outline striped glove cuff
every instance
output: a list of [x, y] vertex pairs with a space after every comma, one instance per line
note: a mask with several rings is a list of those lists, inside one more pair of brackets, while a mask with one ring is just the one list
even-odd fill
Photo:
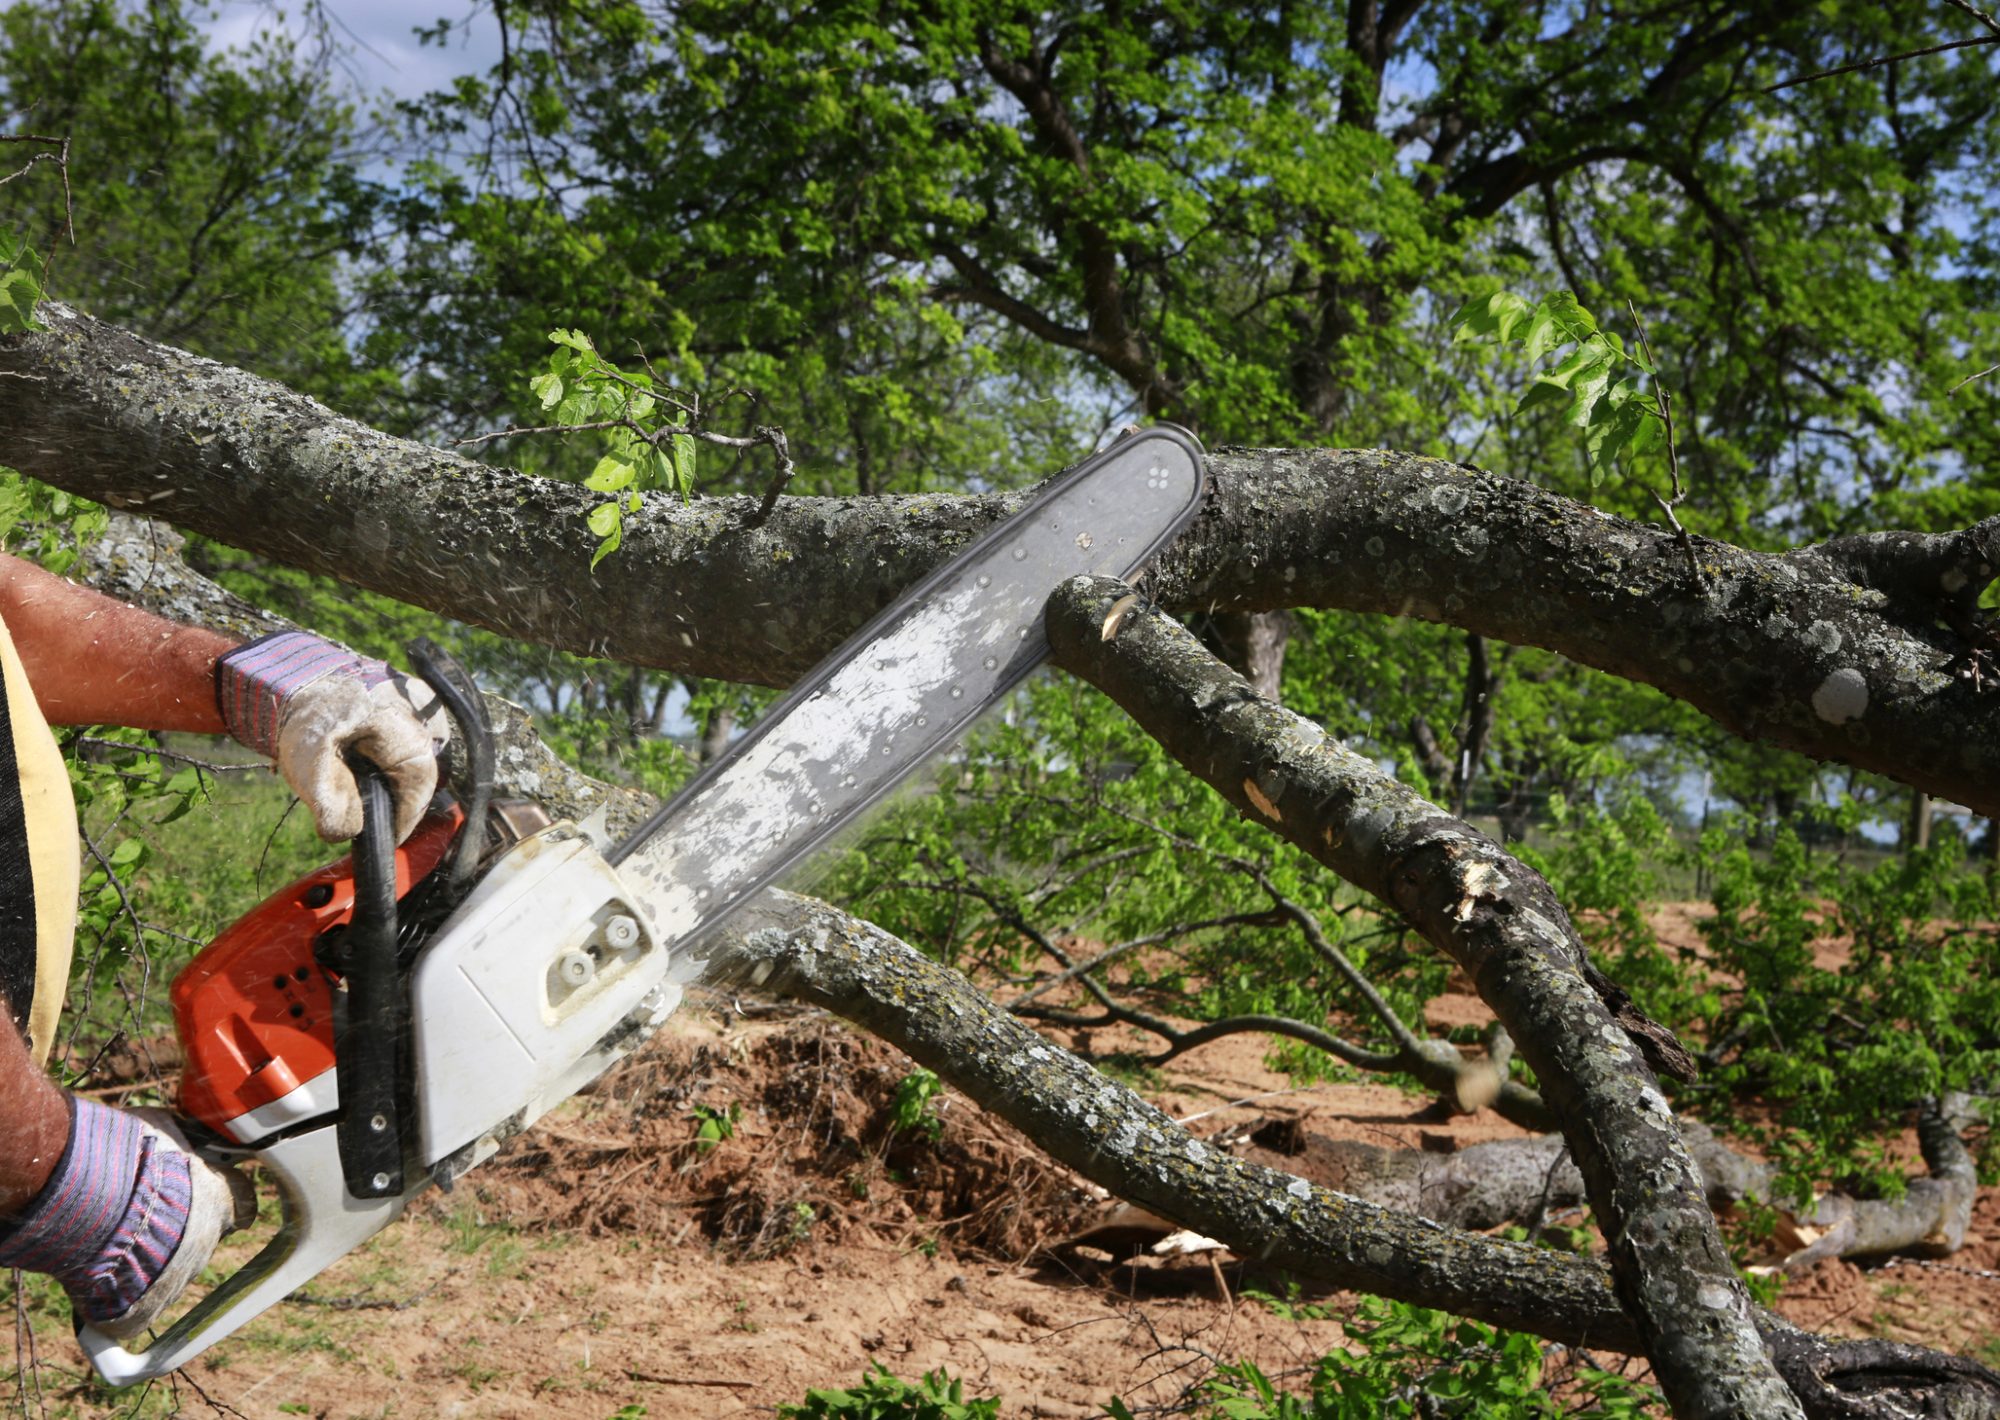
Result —
[[132, 1115], [74, 1098], [70, 1135], [63, 1157], [40, 1194], [12, 1224], [0, 1226], [0, 1265], [47, 1273], [61, 1282], [84, 1319], [96, 1325], [126, 1314], [149, 1289], [177, 1250], [189, 1221], [193, 1193], [189, 1157], [164, 1147]]
[[270, 758], [277, 759], [278, 735], [284, 704], [301, 689], [329, 675], [350, 675], [370, 690], [392, 677], [385, 663], [357, 655], [343, 647], [306, 632], [288, 631], [268, 635], [235, 648], [217, 661], [217, 704], [231, 737]]

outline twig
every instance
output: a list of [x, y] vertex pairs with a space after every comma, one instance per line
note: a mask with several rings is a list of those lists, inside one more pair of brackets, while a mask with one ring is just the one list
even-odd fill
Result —
[[91, 735], [77, 735], [74, 742], [79, 745], [136, 753], [162, 760], [179, 763], [218, 774], [229, 773], [268, 772], [269, 766], [262, 761], [232, 764], [209, 761], [154, 745], [139, 744]]
[[[1946, 52], [1963, 48], [2000, 43], [2000, 31], [1995, 34], [1960, 40], [1849, 64], [1790, 79], [1766, 87], [1762, 92], [1769, 94], [1829, 77], [1871, 69], [1904, 60]], [[1989, 18], [1981, 14], [1982, 21]], [[1948, 0], [1949, 4], [1958, 0]]]
[[2000, 37], [2000, 19], [1970, 3], [1970, 0], [1946, 0], [1947, 3], [1974, 17], [1996, 37]]
[[754, 1389], [757, 1382], [714, 1378], [687, 1378], [663, 1376], [651, 1373], [628, 1369], [626, 1374], [629, 1379], [652, 1384], [735, 1389]]
[[[632, 420], [622, 417], [617, 419], [593, 421], [575, 424], [562, 424], [543, 426], [510, 426], [504, 429], [455, 440], [454, 447], [472, 446], [499, 439], [517, 436], [547, 434], [562, 434], [622, 428], [638, 433], [644, 438], [645, 431]], [[666, 430], [667, 433], [692, 432], [685, 430]]]
[[1678, 471], [1677, 443], [1671, 408], [1671, 394], [1658, 375], [1658, 364], [1651, 350], [1645, 328], [1632, 300], [1628, 298], [1628, 306], [1646, 363], [1652, 367], [1653, 386], [1665, 432], [1666, 449], [1673, 497], [1669, 501], [1649, 486], [1648, 492], [1663, 511], [1678, 540], [1697, 585], [1706, 585], [1690, 535], [1677, 518], [1676, 507], [1687, 496]]
[[769, 443], [778, 461], [778, 468], [760, 506], [748, 522], [749, 527], [760, 527], [771, 513], [777, 500], [794, 475], [795, 467], [789, 453], [788, 442], [783, 430], [775, 426], [758, 426], [754, 432], [756, 436]]
[[[712, 445], [741, 450], [770, 446], [779, 466], [762, 502], [749, 521], [751, 528], [763, 524], [796, 470], [784, 429], [777, 426], [757, 426], [749, 436], [728, 435], [699, 427], [699, 402], [689, 404], [657, 390], [648, 390], [652, 397], [674, 405], [690, 415], [687, 424], [648, 429], [630, 417], [543, 426], [515, 426], [454, 440], [454, 447], [472, 446], [510, 437], [599, 431], [621, 429], [657, 450], [665, 440], [684, 435]], [[732, 389], [731, 395], [747, 392]]]
[[[0, 187], [28, 174], [43, 161], [53, 161], [61, 176], [64, 198], [65, 218], [62, 236], [75, 246], [73, 206], [73, 197], [67, 168], [71, 139], [67, 134], [59, 138], [50, 136], [29, 134], [9, 135], [0, 133], [0, 143], [55, 145], [55, 152], [40, 152], [32, 155], [24, 166], [5, 177], [0, 177]], [[52, 254], [43, 262], [43, 277], [45, 281]]]
[[242, 1412], [226, 1402], [215, 1399], [186, 1369], [172, 1373], [175, 1384], [186, 1383], [195, 1393], [214, 1413], [237, 1417], [237, 1420], [249, 1420]]
[[28, 1319], [22, 1271], [17, 1268], [11, 1271], [14, 1288], [16, 1329], [17, 1391], [23, 1420], [30, 1420], [29, 1395], [32, 1387], [37, 1413], [46, 1417], [46, 1402], [42, 1393], [39, 1360], [33, 1328]]
[[[179, 1076], [175, 1075], [154, 1080], [139, 1080], [85, 1089], [73, 1089], [68, 1092], [77, 1097], [101, 1100], [112, 1100], [156, 1090], [168, 1098], [172, 1098]], [[107, 1046], [81, 1074], [87, 1078], [111, 1047]], [[113, 1039], [113, 1044], [125, 1038], [122, 1030]]]
[[[129, 923], [134, 935], [133, 951], [150, 977], [145, 942], [145, 926], [138, 916], [123, 882], [105, 854], [99, 849], [87, 830], [80, 829], [80, 836], [91, 856], [105, 872], [109, 883], [119, 899], [121, 914]], [[88, 1003], [95, 995], [98, 968], [103, 954], [104, 938], [109, 935], [109, 927], [100, 938], [86, 974], [83, 1000]], [[84, 1012], [77, 1011], [66, 1048], [74, 1049], [84, 1018]], [[111, 825], [114, 829], [122, 819], [122, 814]]]
[[419, 1305], [434, 1293], [457, 1272], [454, 1268], [408, 1299], [396, 1300], [372, 1298], [365, 1293], [333, 1297], [324, 1297], [301, 1289], [290, 1294], [286, 1299], [289, 1303], [341, 1311], [377, 1310], [402, 1311], [411, 1309]]
[[1947, 398], [1965, 386], [2000, 371], [2000, 364], [1996, 364], [1966, 377], [1945, 391]]
[[1279, 1090], [1265, 1091], [1254, 1095], [1233, 1100], [1193, 1114], [1176, 1118], [1174, 1122], [1183, 1126], [1228, 1109], [1239, 1108], [1269, 1098], [1282, 1097], [1308, 1091], [1318, 1086], [1306, 1085]]
[[1008, 1004], [1007, 1010], [1016, 1010], [1057, 987], [1087, 972], [1091, 972], [1132, 951], [1191, 935], [1199, 931], [1230, 926], [1279, 926], [1273, 919], [1284, 914], [1274, 910], [1233, 914], [1192, 922], [1178, 923], [1145, 936], [1114, 944], [1088, 960], [1043, 980]]

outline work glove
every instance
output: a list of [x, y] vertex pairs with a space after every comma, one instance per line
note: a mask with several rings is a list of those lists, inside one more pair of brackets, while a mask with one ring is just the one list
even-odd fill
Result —
[[[154, 1152], [166, 1159], [182, 1154], [188, 1174], [189, 1200], [184, 1230], [162, 1269], [152, 1276], [139, 1297], [120, 1314], [98, 1323], [99, 1330], [115, 1339], [129, 1340], [151, 1329], [200, 1274], [223, 1236], [256, 1222], [257, 1202], [252, 1182], [237, 1169], [217, 1167], [196, 1156], [174, 1116], [164, 1109], [142, 1108], [127, 1112], [143, 1129]], [[128, 1288], [148, 1271], [146, 1249], [141, 1238], [118, 1270], [125, 1277]], [[155, 1210], [164, 1218], [167, 1207]]]
[[343, 755], [352, 749], [381, 769], [391, 787], [396, 842], [403, 841], [423, 816], [437, 785], [436, 754], [449, 734], [444, 711], [428, 688], [375, 661], [307, 633], [292, 631], [265, 637], [231, 650], [217, 663], [217, 695], [223, 721], [234, 739], [273, 759], [280, 774], [312, 813], [318, 833], [327, 840], [351, 839], [362, 830], [360, 791]]
[[217, 1168], [195, 1155], [172, 1116], [161, 1110], [119, 1111], [80, 1098], [73, 1101], [69, 1138], [57, 1166], [39, 1195], [0, 1228], [0, 1264], [53, 1275], [67, 1290], [78, 1318], [121, 1340], [136, 1336], [154, 1324], [208, 1262], [221, 1236], [256, 1219], [256, 1199], [248, 1179], [235, 1170]]

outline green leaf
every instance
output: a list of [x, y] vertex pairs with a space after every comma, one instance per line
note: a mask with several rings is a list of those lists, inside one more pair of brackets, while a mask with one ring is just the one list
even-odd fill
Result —
[[1461, 343], [1491, 335], [1502, 341], [1508, 339], [1514, 329], [1529, 312], [1529, 303], [1519, 295], [1505, 290], [1467, 303], [1452, 318], [1455, 342]]
[[1589, 366], [1601, 362], [1604, 357], [1601, 348], [1592, 344], [1583, 344], [1567, 356], [1552, 369], [1543, 373], [1539, 378], [1565, 388], [1571, 387], [1575, 377]]
[[601, 540], [593, 554], [590, 565], [593, 572], [598, 564], [622, 544], [622, 522], [618, 505], [614, 502], [601, 505], [591, 511], [589, 522], [592, 531], [601, 534]]
[[600, 459], [589, 476], [583, 481], [586, 487], [598, 492], [615, 492], [630, 486], [638, 475], [632, 466], [613, 455], [606, 455]]
[[138, 861], [144, 853], [146, 847], [140, 839], [128, 838], [116, 845], [108, 856], [108, 861], [114, 869], [127, 867]]
[[1552, 404], [1560, 405], [1568, 403], [1572, 396], [1565, 383], [1542, 376], [1531, 383], [1516, 407], [1516, 414], [1524, 414], [1533, 409]]
[[552, 372], [534, 376], [529, 383], [531, 392], [540, 399], [542, 409], [546, 411], [554, 406], [562, 399], [564, 391], [564, 383], [561, 375]]
[[1564, 343], [1567, 339], [1544, 303], [1536, 307], [1523, 338], [1525, 357], [1534, 362]]
[[1601, 346], [1596, 346], [1597, 356], [1575, 372], [1571, 387], [1575, 395], [1575, 402], [1569, 413], [1569, 421], [1578, 428], [1588, 427], [1594, 418], [1600, 397], [1610, 382], [1612, 375], [1611, 354]]
[[1566, 338], [1581, 342], [1597, 332], [1598, 326], [1592, 314], [1580, 305], [1572, 292], [1563, 291], [1546, 298], [1543, 304]]
[[[1591, 459], [1593, 486], [1598, 485], [1613, 466], [1619, 454], [1630, 448], [1641, 431], [1658, 420], [1639, 401], [1628, 398], [1620, 403], [1612, 414], [1594, 425], [1586, 439], [1586, 447]], [[1608, 392], [1601, 404], [1612, 399]]]
[[694, 482], [696, 467], [696, 441], [691, 434], [675, 434], [673, 438], [673, 484], [684, 500], [690, 496]]
[[[1630, 379], [1622, 378], [1616, 380], [1602, 391], [1589, 419], [1592, 424], [1607, 423], [1632, 400], [1637, 392], [1634, 384]], [[1615, 370], [1615, 364], [1608, 367]]]
[[0, 334], [10, 334], [43, 329], [33, 313], [42, 293], [40, 284], [34, 272], [26, 267], [18, 267], [0, 274]]

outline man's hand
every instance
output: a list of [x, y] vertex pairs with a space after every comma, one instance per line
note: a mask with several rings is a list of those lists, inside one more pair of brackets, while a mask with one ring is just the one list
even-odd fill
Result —
[[394, 804], [396, 841], [405, 839], [423, 815], [436, 787], [435, 749], [445, 736], [443, 711], [426, 689], [384, 666], [305, 632], [285, 632], [245, 644], [222, 657], [216, 667], [218, 699], [225, 725], [237, 740], [274, 758], [278, 770], [309, 809], [323, 839], [349, 839], [361, 831], [362, 811], [359, 790], [343, 756], [351, 749], [377, 765], [388, 778]]

